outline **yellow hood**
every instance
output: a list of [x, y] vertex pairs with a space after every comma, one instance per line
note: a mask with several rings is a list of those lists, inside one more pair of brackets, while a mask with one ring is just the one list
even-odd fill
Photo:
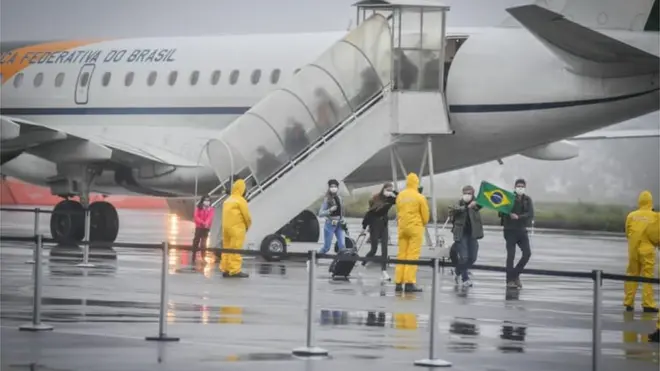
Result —
[[638, 205], [640, 209], [642, 209], [651, 210], [652, 208], [653, 202], [652, 195], [649, 191], [645, 190], [640, 193], [638, 200]]
[[232, 187], [231, 194], [234, 196], [243, 196], [246, 186], [244, 180], [240, 179], [239, 179], [234, 182], [234, 183]]
[[412, 189], [417, 190], [419, 187], [419, 183], [420, 183], [419, 179], [417, 175], [413, 173], [409, 173], [406, 180], [406, 188], [408, 189]]

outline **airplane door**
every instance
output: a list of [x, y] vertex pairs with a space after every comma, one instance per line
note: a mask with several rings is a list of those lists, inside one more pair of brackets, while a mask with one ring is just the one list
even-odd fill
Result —
[[95, 64], [84, 64], [79, 73], [76, 84], [75, 95], [75, 103], [83, 105], [88, 103], [89, 95], [89, 87], [91, 82], [91, 78], [95, 68]]

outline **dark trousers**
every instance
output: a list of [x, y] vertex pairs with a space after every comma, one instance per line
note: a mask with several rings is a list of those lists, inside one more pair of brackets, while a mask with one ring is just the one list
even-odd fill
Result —
[[[507, 254], [506, 265], [506, 269], [507, 281], [513, 281], [519, 278], [521, 272], [528, 262], [531, 256], [531, 252], [528, 234], [527, 230], [504, 230], [504, 236], [506, 243]], [[515, 258], [516, 249], [516, 245], [521, 249], [522, 256], [517, 264], [513, 266]]]
[[[370, 226], [370, 237], [371, 247], [370, 251], [366, 255], [366, 257], [371, 257], [375, 256], [378, 250], [378, 245], [380, 241], [381, 244], [381, 255], [383, 259], [382, 268], [384, 272], [387, 268], [387, 264], [386, 260], [388, 255], [388, 221], [385, 219], [376, 219]], [[367, 264], [363, 261], [363, 265]]]
[[192, 263], [194, 264], [196, 258], [196, 254], [199, 249], [203, 257], [206, 248], [206, 244], [209, 232], [209, 229], [205, 228], [196, 227], [192, 245]]

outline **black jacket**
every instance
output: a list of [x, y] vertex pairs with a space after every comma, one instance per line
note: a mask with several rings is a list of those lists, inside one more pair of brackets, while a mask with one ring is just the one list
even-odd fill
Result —
[[531, 197], [524, 195], [521, 197], [516, 197], [511, 213], [515, 213], [520, 217], [516, 221], [509, 216], [511, 215], [499, 213], [501, 220], [501, 224], [505, 230], [519, 230], [526, 231], [528, 226], [531, 226], [531, 223], [534, 218], [534, 209]]
[[470, 224], [472, 237], [476, 239], [481, 239], [484, 237], [483, 224], [481, 218], [480, 209], [482, 208], [479, 204], [474, 208], [468, 208], [466, 203], [461, 199], [457, 205], [450, 207], [450, 213], [453, 224], [452, 230], [454, 241], [459, 241], [463, 238], [464, 230], [468, 217]]
[[364, 230], [375, 221], [379, 219], [387, 220], [387, 215], [390, 209], [395, 203], [398, 192], [394, 191], [394, 197], [387, 197], [381, 194], [377, 195], [376, 197], [380, 198], [377, 202], [372, 198], [369, 202], [369, 209], [363, 218], [362, 225]]

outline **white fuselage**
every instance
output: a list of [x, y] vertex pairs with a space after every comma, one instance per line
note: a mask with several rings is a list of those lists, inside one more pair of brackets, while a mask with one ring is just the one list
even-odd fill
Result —
[[[3, 51], [2, 114], [60, 130], [89, 140], [115, 144], [137, 151], [144, 151], [167, 162], [172, 158], [198, 163], [205, 143], [270, 92], [286, 84], [297, 69], [314, 60], [345, 34], [329, 33], [131, 39], [80, 43], [74, 50], [90, 51], [74, 58], [63, 53], [30, 55], [19, 72], [7, 70], [7, 65], [15, 70], [16, 60], [10, 61], [11, 54]], [[525, 150], [591, 131], [658, 110], [658, 75], [602, 79], [580, 76], [568, 71], [563, 63], [529, 33], [522, 28], [479, 28], [475, 29], [449, 29], [447, 35], [467, 38], [454, 57], [449, 70], [446, 93], [454, 135], [437, 137], [434, 141], [434, 166], [437, 173], [474, 165], [519, 153]], [[195, 193], [195, 172], [200, 178], [199, 194], [218, 184], [211, 169], [204, 168], [197, 171], [175, 172], [171, 175], [138, 181], [150, 188], [188, 195]], [[2, 165], [2, 173], [36, 184], [43, 184], [58, 171], [54, 163], [26, 152]], [[383, 150], [345, 180], [350, 183], [368, 184], [391, 179], [389, 152]], [[611, 31], [604, 34], [658, 56], [658, 33]], [[399, 151], [408, 170], [417, 172], [423, 148], [419, 145], [403, 146]], [[96, 180], [93, 190], [105, 193], [130, 193], [116, 184], [112, 175], [105, 173]], [[93, 73], [87, 87], [80, 89], [78, 78], [84, 68]], [[23, 73], [23, 81], [18, 87], [14, 86], [16, 73]], [[35, 86], [35, 79], [41, 72], [43, 79], [41, 86]], [[55, 86], [58, 74], [65, 74], [60, 86]], [[238, 70], [238, 80], [232, 83], [231, 75]], [[169, 84], [174, 70], [177, 74], [176, 82]], [[43, 49], [34, 48], [34, 52], [55, 51]]]

